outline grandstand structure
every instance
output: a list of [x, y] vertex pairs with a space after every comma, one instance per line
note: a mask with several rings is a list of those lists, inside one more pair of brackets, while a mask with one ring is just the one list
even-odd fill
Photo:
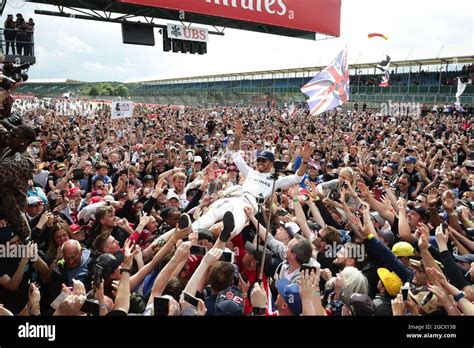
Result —
[[[133, 100], [150, 103], [184, 105], [220, 104], [224, 105], [245, 104], [291, 103], [305, 101], [305, 96], [300, 92], [300, 88], [325, 67], [324, 66], [288, 69], [189, 77], [171, 79], [135, 81], [129, 84], [129, 95]], [[400, 102], [441, 103], [454, 103], [457, 86], [457, 77], [472, 78], [474, 74], [473, 70], [474, 56], [398, 61], [391, 62], [391, 74], [389, 87], [378, 87], [382, 74], [377, 69], [377, 63], [354, 64], [349, 66], [351, 82], [351, 101], [382, 102], [390, 100]], [[23, 94], [30, 94], [40, 97], [58, 97], [63, 93], [71, 91], [77, 96], [81, 96], [93, 84], [67, 80], [63, 82], [41, 83], [29, 82], [17, 91]], [[474, 105], [474, 88], [472, 84], [467, 86], [460, 103]]]

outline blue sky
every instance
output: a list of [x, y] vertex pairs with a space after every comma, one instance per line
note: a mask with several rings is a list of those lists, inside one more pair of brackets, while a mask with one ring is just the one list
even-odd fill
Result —
[[[184, 77], [211, 74], [326, 65], [347, 45], [349, 63], [360, 63], [378, 61], [386, 52], [395, 60], [456, 56], [474, 55], [473, 18], [468, 9], [472, 8], [470, 0], [453, 0], [448, 3], [444, 0], [415, 0], [342, 0], [341, 38], [322, 41], [312, 41], [227, 29], [225, 37], [211, 36], [208, 45], [208, 54], [203, 56], [163, 52], [159, 33], [155, 32], [156, 47], [148, 47], [122, 44], [121, 25], [39, 15], [34, 14], [34, 9], [56, 10], [53, 6], [25, 3], [18, 0], [8, 0], [2, 20], [9, 14], [23, 13], [25, 18], [34, 18], [36, 25], [35, 35], [37, 64], [31, 68], [29, 74], [31, 79], [58, 79], [65, 78], [86, 81], [125, 81], [146, 78], [161, 78]], [[368, 32], [382, 32], [390, 37], [388, 41], [367, 38]], [[165, 20], [157, 20], [162, 24], [167, 24]]]

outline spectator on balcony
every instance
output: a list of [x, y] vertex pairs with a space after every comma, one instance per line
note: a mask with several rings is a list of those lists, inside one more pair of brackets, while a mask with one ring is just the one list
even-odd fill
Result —
[[15, 55], [15, 34], [16, 36], [15, 29], [15, 22], [13, 19], [13, 15], [9, 14], [4, 24], [4, 36], [6, 43], [6, 55], [10, 54], [9, 53], [9, 50], [10, 46], [12, 50], [12, 54]]
[[26, 51], [25, 55], [32, 56], [33, 54], [33, 36], [35, 25], [35, 24], [32, 18], [29, 18], [29, 20], [26, 24], [27, 28], [27, 36], [28, 38], [26, 47]]
[[21, 14], [17, 14], [16, 29], [15, 27], [16, 33], [16, 44], [17, 54], [20, 55], [26, 55], [27, 47], [28, 36], [27, 33], [28, 28], [24, 19], [22, 15]]

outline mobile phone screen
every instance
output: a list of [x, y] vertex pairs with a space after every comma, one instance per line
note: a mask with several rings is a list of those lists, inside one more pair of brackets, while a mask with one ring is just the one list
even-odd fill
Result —
[[199, 255], [204, 256], [206, 254], [207, 250], [207, 248], [203, 246], [197, 245], [192, 245], [190, 249], [190, 254], [195, 255]]
[[197, 307], [199, 302], [197, 298], [185, 292], [183, 292], [183, 296], [184, 300], [190, 304], [195, 307]]
[[97, 288], [99, 288], [102, 280], [102, 275], [103, 267], [95, 263], [93, 272], [94, 282], [94, 286]]
[[67, 294], [65, 292], [61, 292], [56, 298], [50, 305], [50, 306], [56, 310], [62, 302], [64, 302], [67, 297]]
[[229, 262], [233, 263], [234, 261], [234, 253], [232, 252], [228, 252], [224, 251], [219, 261]]
[[99, 303], [90, 300], [86, 300], [81, 308], [81, 311], [85, 313], [94, 315], [98, 316], [100, 313], [100, 307]]
[[168, 316], [169, 310], [169, 299], [167, 298], [159, 297], [155, 297], [154, 300], [154, 315], [157, 316]]

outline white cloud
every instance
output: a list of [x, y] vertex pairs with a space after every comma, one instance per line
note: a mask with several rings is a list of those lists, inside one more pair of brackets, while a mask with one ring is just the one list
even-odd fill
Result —
[[57, 47], [61, 50], [71, 53], [89, 53], [93, 52], [92, 47], [85, 42], [80, 39], [76, 36], [69, 33], [59, 32], [56, 41]]

